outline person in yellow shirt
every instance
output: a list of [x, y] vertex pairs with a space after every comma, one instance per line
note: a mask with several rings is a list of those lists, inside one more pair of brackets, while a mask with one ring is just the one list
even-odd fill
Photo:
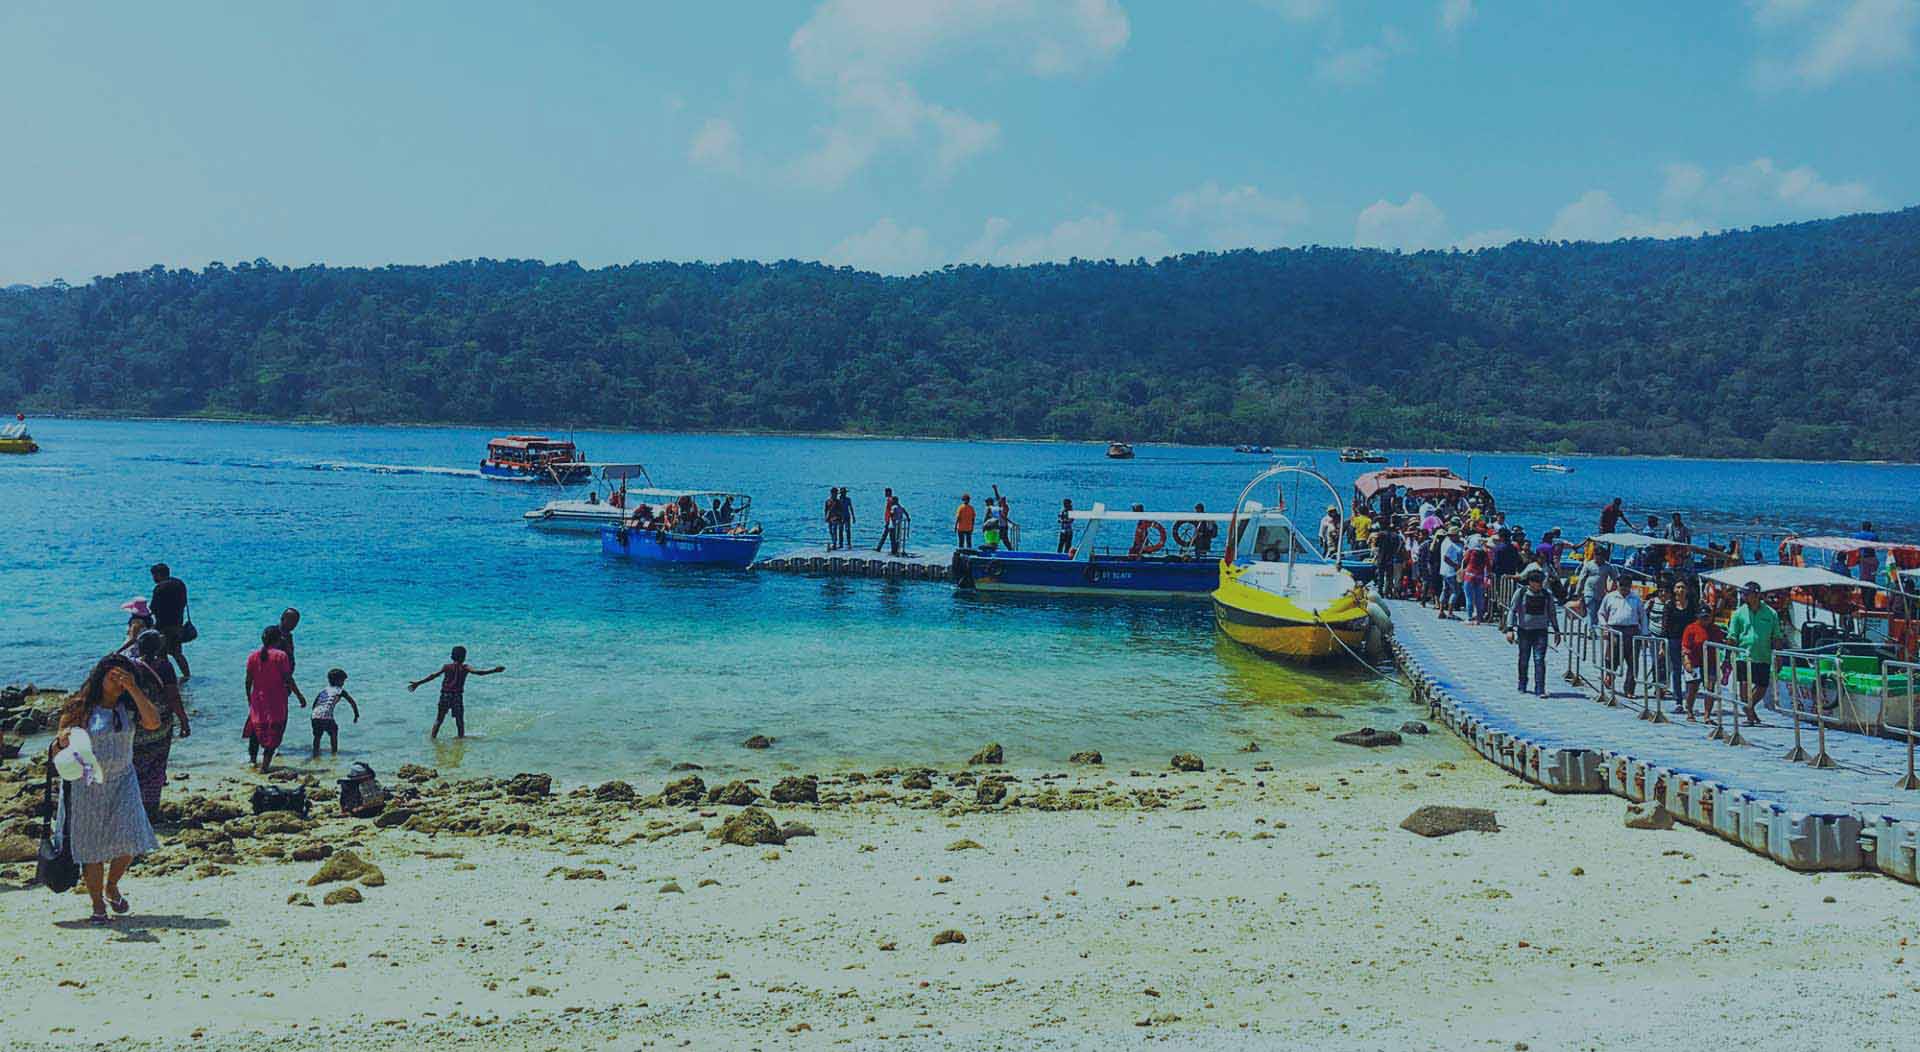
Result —
[[1373, 525], [1373, 520], [1365, 510], [1356, 510], [1350, 520], [1350, 526], [1357, 546], [1364, 548], [1369, 545], [1371, 532]]
[[976, 509], [971, 503], [969, 494], [963, 493], [960, 503], [955, 512], [954, 525], [956, 536], [956, 548], [969, 549], [973, 547], [972, 537], [976, 519]]

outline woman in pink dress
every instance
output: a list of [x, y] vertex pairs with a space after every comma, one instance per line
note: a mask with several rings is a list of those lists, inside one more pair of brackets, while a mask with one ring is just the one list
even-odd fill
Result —
[[294, 681], [291, 658], [282, 647], [283, 635], [278, 624], [263, 629], [261, 647], [247, 658], [245, 680], [248, 699], [248, 717], [242, 733], [248, 742], [250, 763], [263, 773], [269, 770], [273, 756], [281, 744], [288, 717], [288, 692], [298, 698], [303, 709], [308, 702]]

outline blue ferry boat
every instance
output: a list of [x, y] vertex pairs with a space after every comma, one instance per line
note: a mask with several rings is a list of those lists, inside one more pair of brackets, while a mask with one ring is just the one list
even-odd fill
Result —
[[636, 489], [624, 491], [629, 514], [618, 526], [603, 526], [598, 530], [604, 555], [641, 562], [746, 569], [754, 563], [763, 540], [761, 527], [752, 520], [751, 496], [724, 491]]
[[[1070, 552], [1062, 553], [994, 548], [961, 550], [954, 555], [952, 575], [958, 587], [973, 590], [1062, 594], [1207, 598], [1219, 583], [1219, 558], [1213, 551], [1229, 515], [1202, 511], [1186, 512], [1109, 511], [1098, 503], [1091, 510], [1070, 512], [1070, 520], [1083, 525]], [[1103, 523], [1126, 523], [1132, 527], [1127, 543], [1103, 547], [1097, 541]]]
[[585, 482], [592, 477], [593, 466], [583, 460], [572, 441], [550, 439], [543, 435], [511, 435], [489, 441], [486, 457], [479, 464], [479, 471], [486, 478], [549, 483], [565, 485]]

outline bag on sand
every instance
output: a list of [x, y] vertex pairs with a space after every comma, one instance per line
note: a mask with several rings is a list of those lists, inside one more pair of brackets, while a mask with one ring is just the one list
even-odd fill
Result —
[[357, 762], [349, 769], [349, 777], [338, 780], [340, 809], [342, 814], [354, 815], [371, 806], [384, 803], [386, 793], [378, 783], [375, 771], [366, 762]]
[[[61, 829], [57, 848], [53, 840], [55, 832], [55, 814], [52, 804], [53, 768], [49, 763], [44, 794], [46, 813], [46, 831], [42, 837], [36, 860], [36, 881], [56, 894], [63, 894], [71, 890], [79, 881], [81, 867], [74, 861], [69, 840]], [[63, 801], [71, 790], [63, 783]]]
[[304, 818], [308, 816], [310, 807], [305, 786], [284, 786], [262, 785], [254, 787], [251, 797], [252, 812], [257, 815], [269, 811], [290, 811]]

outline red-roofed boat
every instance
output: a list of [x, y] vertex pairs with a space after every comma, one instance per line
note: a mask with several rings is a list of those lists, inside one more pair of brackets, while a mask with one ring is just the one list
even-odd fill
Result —
[[491, 440], [479, 470], [483, 476], [497, 479], [564, 484], [583, 482], [592, 477], [592, 466], [585, 461], [572, 441], [551, 439], [543, 435], [512, 435]]

